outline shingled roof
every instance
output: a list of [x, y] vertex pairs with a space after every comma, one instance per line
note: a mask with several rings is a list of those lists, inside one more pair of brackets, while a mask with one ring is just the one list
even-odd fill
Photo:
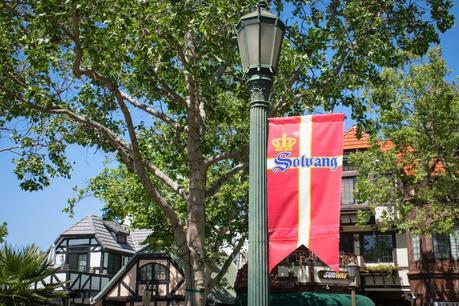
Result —
[[354, 126], [344, 133], [344, 144], [343, 148], [344, 150], [348, 150], [365, 149], [370, 147], [369, 140], [369, 135], [366, 133], [362, 131], [361, 134], [361, 138], [357, 138], [357, 126]]
[[[75, 236], [94, 236], [104, 249], [118, 251], [131, 254], [142, 248], [142, 242], [153, 232], [149, 230], [138, 230], [130, 233], [129, 231], [120, 225], [112, 221], [104, 221], [100, 217], [91, 215], [82, 219], [64, 232], [57, 240], [58, 240], [64, 237]], [[116, 236], [118, 234], [126, 235], [126, 243], [118, 243]]]

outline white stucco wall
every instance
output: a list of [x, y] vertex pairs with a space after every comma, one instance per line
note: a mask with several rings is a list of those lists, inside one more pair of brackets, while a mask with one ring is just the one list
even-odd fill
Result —
[[396, 239], [396, 264], [400, 267], [408, 267], [409, 263], [408, 262], [408, 252], [405, 234], [398, 234], [398, 233], [395, 235]]
[[56, 254], [54, 262], [55, 266], [60, 266], [64, 264], [65, 262], [65, 254]]
[[101, 259], [101, 252], [91, 252], [90, 255], [90, 268], [98, 268], [100, 267]]

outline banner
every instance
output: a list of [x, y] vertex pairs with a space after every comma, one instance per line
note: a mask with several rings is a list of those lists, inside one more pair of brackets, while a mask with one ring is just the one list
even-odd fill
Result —
[[280, 262], [298, 247], [304, 245], [337, 273], [339, 268], [339, 237], [343, 142], [344, 128], [344, 114], [327, 114], [307, 116], [269, 119], [267, 191], [269, 251], [269, 267], [270, 271]]

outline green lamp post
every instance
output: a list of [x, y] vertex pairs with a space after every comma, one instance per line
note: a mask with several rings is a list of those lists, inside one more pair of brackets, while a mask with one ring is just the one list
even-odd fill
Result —
[[261, 0], [254, 11], [242, 17], [237, 26], [237, 37], [243, 72], [247, 77], [250, 94], [250, 130], [249, 163], [249, 248], [248, 302], [248, 306], [269, 306], [269, 282], [268, 259], [266, 188], [267, 122], [267, 118], [269, 103], [269, 98], [273, 81], [273, 76], [276, 72], [285, 26], [278, 18], [267, 10], [268, 4]]

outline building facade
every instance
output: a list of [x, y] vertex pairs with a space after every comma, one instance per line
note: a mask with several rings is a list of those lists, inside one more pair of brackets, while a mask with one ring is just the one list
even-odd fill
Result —
[[344, 134], [344, 149], [341, 208], [340, 243], [340, 253], [342, 257], [351, 254], [357, 256], [360, 268], [358, 292], [371, 298], [377, 306], [402, 305], [411, 305], [410, 285], [408, 280], [409, 264], [408, 250], [409, 238], [407, 234], [390, 231], [381, 232], [378, 228], [378, 210], [375, 217], [371, 218], [366, 227], [356, 226], [358, 209], [365, 210], [368, 206], [357, 202], [354, 197], [354, 191], [357, 180], [357, 169], [347, 162], [349, 154], [356, 151], [365, 150], [369, 147], [368, 135], [363, 132], [361, 138], [357, 137], [356, 127], [352, 127]]
[[[356, 228], [352, 223], [358, 208], [365, 209], [365, 205], [357, 205], [352, 194], [356, 180], [357, 173], [351, 166], [344, 164], [343, 169], [343, 176], [341, 218], [341, 236], [340, 251], [345, 252], [352, 251], [352, 247], [349, 241], [354, 240], [354, 252], [362, 257], [364, 264], [361, 276], [361, 289], [378, 304], [385, 305], [396, 305], [396, 300], [400, 301], [400, 295], [412, 305], [421, 306], [459, 306], [459, 223], [455, 228], [454, 232], [448, 235], [434, 234], [430, 236], [421, 237], [408, 233], [393, 233], [389, 232], [381, 233], [377, 231], [378, 212], [367, 229]], [[355, 128], [351, 128], [345, 135], [344, 156], [356, 150], [365, 150], [368, 146], [368, 136], [364, 134], [361, 139], [356, 139]], [[397, 273], [389, 269], [390, 264], [397, 268]], [[390, 275], [390, 277], [375, 276], [378, 274]], [[384, 269], [384, 265], [388, 266], [383, 273], [377, 272]], [[367, 272], [373, 269], [372, 276]]]
[[414, 301], [413, 305], [420, 306], [428, 305], [449, 306], [459, 306], [459, 226], [456, 226], [454, 232], [448, 235], [435, 234], [429, 237], [422, 237], [414, 235], [410, 235], [409, 254], [410, 263], [408, 276], [412, 294]]
[[[48, 256], [54, 267], [59, 270], [51, 276], [34, 286], [39, 287], [46, 283], [55, 283], [60, 284], [58, 290], [67, 293], [67, 297], [61, 300], [50, 301], [54, 304], [67, 306], [80, 305], [115, 306], [119, 305], [134, 306], [144, 305], [153, 306], [177, 306], [184, 305], [185, 300], [186, 288], [182, 261], [176, 256], [159, 251], [152, 251], [149, 246], [142, 244], [152, 232], [148, 230], [141, 230], [129, 231], [115, 222], [105, 220], [96, 216], [87, 216], [68, 229], [57, 238], [49, 251]], [[234, 305], [234, 292], [222, 287], [215, 287], [209, 295], [208, 300], [211, 305]], [[229, 269], [236, 275], [236, 269], [233, 264]]]
[[[50, 277], [44, 280], [45, 283], [60, 283], [60, 290], [67, 293], [68, 297], [59, 302], [64, 305], [89, 305], [90, 298], [95, 296], [99, 292], [108, 284], [110, 280], [142, 246], [143, 242], [152, 231], [140, 230], [131, 233], [123, 227], [112, 221], [106, 221], [96, 216], [87, 216], [68, 229], [57, 238], [49, 252], [49, 257], [54, 266], [58, 271]], [[40, 286], [39, 282], [36, 286]]]
[[[128, 262], [95, 297], [91, 299], [91, 305], [102, 306], [181, 306], [185, 304], [185, 297], [187, 290], [183, 269], [183, 263], [178, 257], [170, 253], [152, 251], [147, 247], [136, 253]], [[232, 293], [222, 287], [215, 287], [209, 295], [208, 300], [209, 305], [221, 306], [234, 305], [234, 298]]]

